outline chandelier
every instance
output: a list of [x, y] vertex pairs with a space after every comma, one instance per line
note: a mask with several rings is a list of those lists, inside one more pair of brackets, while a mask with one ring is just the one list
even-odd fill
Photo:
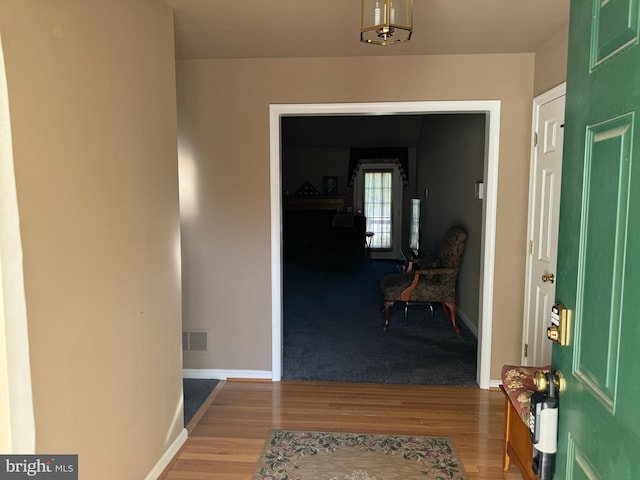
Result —
[[362, 0], [361, 29], [360, 36], [361, 42], [379, 45], [388, 45], [408, 41], [411, 36], [413, 27], [412, 25], [413, 11], [412, 13], [413, 0]]

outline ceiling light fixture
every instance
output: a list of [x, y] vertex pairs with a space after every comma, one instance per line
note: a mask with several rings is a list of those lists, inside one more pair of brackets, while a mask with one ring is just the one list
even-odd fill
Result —
[[379, 45], [388, 45], [408, 41], [411, 36], [413, 28], [412, 22], [413, 16], [413, 0], [362, 0], [361, 29], [360, 37], [362, 42]]

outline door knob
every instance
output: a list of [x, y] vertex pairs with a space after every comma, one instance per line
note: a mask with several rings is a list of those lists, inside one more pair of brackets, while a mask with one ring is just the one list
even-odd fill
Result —
[[543, 282], [547, 282], [554, 283], [555, 279], [555, 275], [552, 273], [548, 274], [543, 274], [542, 276], [542, 280]]
[[[534, 375], [534, 384], [537, 390], [541, 392], [548, 390], [549, 386], [549, 382], [545, 372], [541, 370], [537, 370]], [[553, 381], [555, 389], [558, 395], [562, 393], [566, 390], [566, 381], [562, 373], [558, 370], [552, 370]]]

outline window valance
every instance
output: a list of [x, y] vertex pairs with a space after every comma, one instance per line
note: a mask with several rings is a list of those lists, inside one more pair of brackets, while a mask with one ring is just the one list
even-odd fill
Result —
[[398, 165], [404, 186], [408, 185], [408, 147], [388, 147], [366, 148], [355, 148], [351, 148], [349, 163], [349, 186], [353, 186], [357, 174], [362, 164], [379, 163], [395, 163]]

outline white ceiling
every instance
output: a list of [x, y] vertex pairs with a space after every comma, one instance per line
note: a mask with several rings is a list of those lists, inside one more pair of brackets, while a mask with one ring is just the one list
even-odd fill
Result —
[[174, 11], [175, 20], [176, 54], [178, 59], [302, 57], [338, 57], [353, 56], [506, 53], [534, 52], [568, 24], [569, 0], [414, 0], [414, 32], [410, 42], [382, 47], [359, 42], [361, 0], [164, 0]]

